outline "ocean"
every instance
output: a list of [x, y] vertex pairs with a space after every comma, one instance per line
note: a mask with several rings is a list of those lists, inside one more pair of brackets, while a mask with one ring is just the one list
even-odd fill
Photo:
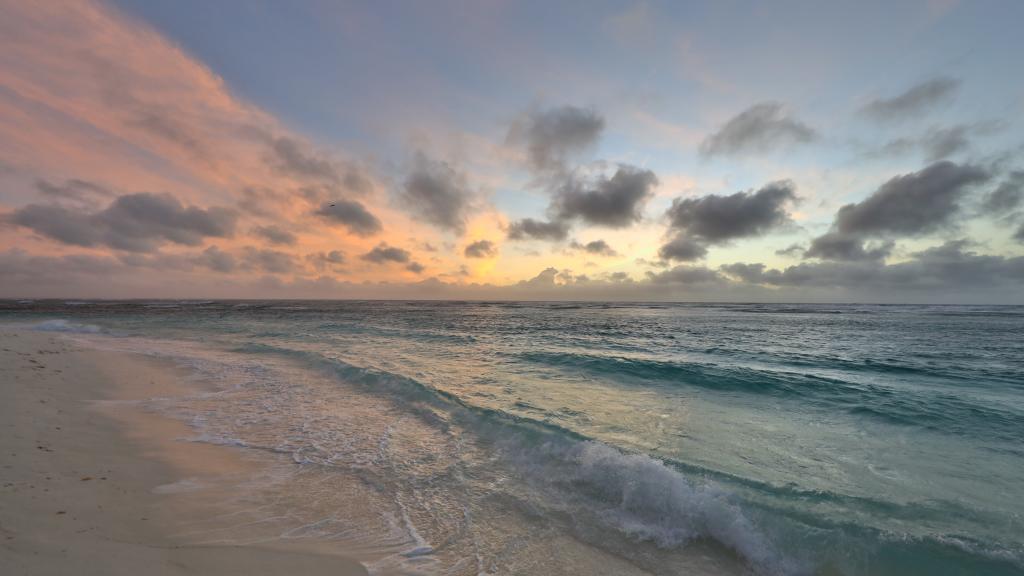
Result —
[[195, 432], [190, 441], [233, 445], [274, 462], [265, 474], [232, 487], [256, 510], [266, 510], [257, 527], [220, 529], [219, 541], [240, 542], [263, 538], [315, 538], [366, 551], [371, 572], [441, 574], [774, 574], [883, 575], [1024, 574], [1024, 307], [980, 306], [462, 302], [190, 301], [2, 301], [0, 322], [63, 333], [88, 346], [148, 354], [173, 361], [213, 388], [189, 397], [154, 399], [147, 407], [186, 421]]

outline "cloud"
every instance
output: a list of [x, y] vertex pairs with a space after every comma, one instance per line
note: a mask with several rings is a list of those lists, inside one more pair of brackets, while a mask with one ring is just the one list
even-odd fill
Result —
[[548, 222], [536, 220], [531, 218], [524, 218], [524, 219], [514, 222], [509, 227], [507, 237], [511, 240], [523, 240], [527, 239], [550, 240], [560, 241], [567, 238], [569, 231], [569, 223], [562, 221], [552, 221]]
[[59, 200], [69, 200], [82, 203], [87, 203], [97, 198], [106, 198], [115, 195], [109, 189], [89, 181], [78, 179], [70, 179], [59, 185], [51, 183], [44, 179], [36, 179], [35, 188], [44, 195]]
[[931, 165], [917, 172], [896, 176], [885, 183], [862, 202], [843, 206], [837, 212], [834, 223], [835, 230], [844, 235], [875, 235], [888, 234], [913, 236], [933, 231], [948, 224], [960, 208], [960, 201], [970, 186], [988, 181], [990, 173], [973, 165], [959, 165], [946, 160]]
[[98, 256], [82, 254], [67, 255], [58, 257], [33, 255], [23, 250], [14, 248], [0, 253], [0, 289], [23, 285], [29, 290], [14, 296], [24, 296], [35, 295], [30, 291], [34, 288], [37, 290], [49, 285], [69, 285], [71, 280], [81, 276], [103, 276], [117, 273], [122, 267], [116, 259], [105, 256]]
[[251, 273], [288, 274], [298, 271], [296, 259], [291, 254], [275, 250], [245, 247], [237, 254], [227, 253], [214, 244], [200, 252], [159, 252], [147, 254], [135, 253], [118, 254], [118, 260], [127, 266], [133, 268], [147, 268], [162, 272], [170, 271], [192, 273], [198, 268], [208, 269], [219, 273], [226, 274], [238, 271]]
[[273, 166], [278, 170], [289, 175], [338, 182], [340, 178], [334, 166], [330, 161], [315, 155], [305, 146], [296, 139], [284, 137], [272, 138], [270, 145], [273, 152]]
[[228, 237], [233, 235], [237, 215], [234, 210], [218, 207], [206, 209], [182, 205], [175, 197], [168, 194], [137, 193], [119, 196], [105, 209], [92, 213], [69, 209], [59, 205], [29, 204], [10, 213], [6, 218], [15, 224], [31, 229], [36, 233], [63, 243], [87, 247], [106, 246], [120, 250], [143, 252], [153, 251], [162, 244], [168, 242], [186, 245], [198, 245], [207, 237]]
[[390, 246], [386, 243], [380, 243], [368, 252], [360, 256], [360, 259], [378, 264], [395, 263], [406, 264], [406, 269], [415, 273], [420, 273], [425, 269], [423, 265], [417, 262], [410, 260], [412, 256], [410, 252], [401, 248]]
[[372, 189], [372, 180], [361, 168], [354, 164], [346, 162], [340, 162], [318, 153], [308, 144], [296, 138], [281, 136], [269, 138], [271, 153], [270, 166], [279, 173], [289, 176], [343, 186], [351, 192], [364, 193]]
[[934, 162], [948, 158], [971, 148], [971, 137], [984, 134], [990, 133], [998, 129], [999, 125], [995, 123], [979, 123], [977, 124], [961, 124], [945, 127], [931, 127], [921, 135], [917, 137], [903, 137], [890, 141], [878, 150], [870, 154], [871, 156], [887, 158], [897, 154], [903, 154], [913, 151], [920, 151], [927, 162]]
[[950, 127], [937, 129], [930, 132], [928, 140], [924, 145], [926, 154], [926, 160], [932, 162], [944, 159], [968, 148], [970, 144], [968, 136], [971, 127], [964, 125], [959, 125]]
[[893, 250], [894, 244], [890, 239], [867, 248], [864, 241], [869, 237], [918, 236], [933, 232], [949, 225], [961, 209], [960, 202], [971, 186], [988, 181], [991, 174], [979, 167], [943, 161], [931, 165], [919, 171], [890, 178], [862, 202], [844, 205], [837, 211], [831, 231], [814, 239], [803, 257], [834, 261], [863, 262], [884, 260]]
[[211, 246], [207, 248], [195, 258], [195, 262], [199, 265], [208, 268], [217, 272], [225, 273], [232, 272], [236, 267], [236, 260], [232, 255], [223, 251], [216, 246]]
[[709, 195], [698, 198], [675, 198], [666, 213], [671, 229], [683, 233], [694, 239], [711, 244], [726, 242], [738, 238], [761, 235], [772, 229], [790, 222], [786, 206], [797, 200], [794, 183], [787, 181], [777, 181], [765, 185], [757, 191], [737, 192], [729, 196]]
[[701, 243], [683, 235], [679, 235], [674, 238], [659, 248], [659, 256], [662, 260], [669, 261], [692, 261], [701, 259], [705, 257], [708, 251], [707, 247]]
[[[488, 284], [449, 284], [432, 277], [420, 282], [339, 282], [331, 278], [238, 280], [232, 276], [214, 280], [189, 272], [189, 261], [199, 265], [197, 255], [129, 254], [123, 259], [78, 254], [59, 257], [32, 256], [16, 248], [0, 253], [0, 294], [9, 297], [128, 297], [146, 287], [150, 297], [231, 297], [243, 292], [254, 297], [363, 298], [435, 298], [622, 300], [723, 300], [774, 301], [796, 298], [809, 301], [952, 302], [1024, 302], [1024, 257], [1009, 257], [979, 254], [970, 250], [971, 242], [957, 240], [914, 253], [906, 261], [888, 265], [878, 261], [807, 262], [782, 269], [771, 269], [761, 263], [732, 263], [713, 269], [702, 266], [677, 266], [659, 273], [651, 272], [637, 282], [621, 271], [594, 280], [551, 267], [529, 280], [503, 286]], [[158, 276], [130, 271], [135, 266], [159, 267], [178, 276]], [[168, 277], [181, 281], [168, 282]]]
[[284, 245], [294, 245], [297, 241], [297, 237], [292, 233], [276, 225], [269, 225], [265, 226], [256, 226], [251, 230], [252, 234], [262, 237], [273, 244]]
[[717, 271], [701, 266], [679, 265], [659, 273], [647, 272], [649, 281], [656, 284], [716, 284], [725, 282], [725, 278]]
[[802, 255], [806, 258], [817, 258], [826, 260], [847, 261], [875, 261], [885, 259], [893, 251], [894, 243], [890, 240], [869, 248], [865, 248], [864, 241], [861, 237], [845, 235], [840, 233], [830, 232], [813, 239], [811, 245]]
[[781, 103], [775, 102], [762, 102], [751, 107], [729, 120], [717, 131], [706, 137], [700, 145], [699, 152], [705, 156], [727, 156], [770, 151], [782, 146], [807, 143], [818, 138], [816, 131], [802, 122], [788, 115]]
[[494, 243], [488, 240], [479, 240], [467, 245], [464, 250], [464, 255], [469, 258], [487, 258], [497, 256], [497, 248]]
[[619, 255], [607, 242], [602, 239], [592, 241], [582, 244], [574, 240], [570, 245], [571, 248], [584, 251], [590, 254], [609, 257], [614, 257]]
[[1024, 224], [1022, 224], [1016, 231], [1013, 236], [1013, 239], [1019, 242], [1024, 243]]
[[124, 103], [129, 105], [124, 107], [130, 111], [131, 117], [126, 120], [128, 124], [133, 125], [169, 142], [179, 146], [201, 161], [211, 161], [211, 155], [201, 138], [194, 134], [189, 126], [174, 119], [168, 110], [136, 101], [130, 97], [126, 97]]
[[405, 181], [401, 196], [404, 205], [411, 214], [442, 229], [454, 231], [461, 234], [464, 230], [466, 214], [472, 194], [468, 187], [465, 176], [457, 172], [447, 163], [431, 160], [418, 153], [413, 171]]
[[659, 249], [659, 256], [666, 261], [691, 261], [704, 258], [708, 251], [707, 246], [724, 243], [740, 238], [761, 235], [773, 229], [791, 222], [786, 206], [797, 201], [794, 184], [789, 181], [778, 181], [767, 184], [757, 191], [738, 192], [728, 196], [708, 195], [697, 198], [675, 198], [666, 213], [672, 238]]
[[296, 263], [292, 255], [284, 252], [270, 249], [259, 249], [251, 247], [247, 247], [243, 249], [242, 258], [242, 266], [249, 269], [254, 269], [275, 274], [284, 274], [292, 272], [296, 269]]
[[733, 263], [720, 266], [720, 270], [732, 277], [737, 278], [743, 282], [757, 284], [763, 282], [765, 275], [766, 266], [761, 263]]
[[322, 271], [329, 269], [336, 269], [340, 266], [346, 263], [346, 256], [341, 250], [332, 250], [328, 252], [309, 253], [305, 256], [305, 260], [317, 270]]
[[601, 175], [591, 180], [572, 176], [557, 190], [552, 207], [559, 219], [569, 220], [578, 218], [589, 224], [618, 228], [630, 226], [641, 219], [643, 206], [652, 195], [658, 180], [653, 172], [626, 165], [620, 165], [615, 173], [611, 178]]
[[525, 119], [514, 124], [510, 130], [508, 140], [512, 142], [525, 144], [529, 162], [532, 169], [540, 173], [557, 173], [565, 170], [566, 164], [571, 157], [595, 145], [605, 126], [605, 119], [594, 110], [568, 106], [563, 106], [544, 110], [536, 111], [528, 115]]
[[361, 236], [368, 236], [376, 234], [382, 230], [381, 221], [371, 213], [359, 202], [350, 200], [339, 199], [331, 202], [325, 202], [315, 213], [330, 221], [341, 224], [354, 234]]
[[776, 250], [774, 254], [781, 256], [793, 256], [803, 254], [805, 251], [805, 247], [798, 243], [794, 243], [782, 249]]
[[980, 208], [983, 213], [999, 216], [1005, 216], [1020, 207], [1024, 204], [1024, 171], [1013, 171], [1008, 176], [998, 187], [984, 198]]
[[518, 282], [516, 286], [523, 287], [547, 287], [554, 286], [556, 277], [559, 275], [559, 271], [553, 267], [548, 267], [532, 278]]
[[899, 120], [907, 116], [919, 115], [939, 104], [949, 100], [961, 84], [958, 80], [948, 77], [937, 77], [914, 86], [901, 94], [891, 98], [873, 100], [863, 107], [862, 112], [869, 117], [881, 121]]
[[401, 263], [409, 262], [411, 256], [410, 252], [401, 248], [389, 246], [387, 243], [380, 243], [370, 251], [359, 257], [364, 260], [376, 263], [394, 262]]
[[837, 288], [847, 290], [866, 290], [870, 293], [891, 297], [893, 292], [920, 291], [941, 291], [946, 295], [1021, 284], [1024, 280], [1024, 257], [1010, 257], [982, 255], [964, 249], [971, 243], [964, 240], [955, 240], [915, 253], [909, 261], [886, 265], [878, 261], [860, 261], [804, 263], [781, 270], [764, 268], [759, 264], [742, 269], [729, 265], [725, 270], [743, 274], [746, 282], [792, 287]]

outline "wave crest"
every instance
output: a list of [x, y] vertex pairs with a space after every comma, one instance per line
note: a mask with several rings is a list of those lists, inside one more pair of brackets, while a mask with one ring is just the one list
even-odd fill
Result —
[[80, 333], [87, 333], [91, 334], [100, 333], [103, 331], [101, 327], [90, 324], [83, 324], [70, 322], [62, 319], [55, 319], [42, 322], [32, 326], [32, 330], [55, 332]]

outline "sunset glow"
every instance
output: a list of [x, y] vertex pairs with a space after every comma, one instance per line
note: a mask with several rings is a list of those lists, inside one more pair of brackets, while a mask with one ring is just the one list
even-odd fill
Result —
[[[728, 7], [691, 8], [642, 2], [579, 10], [567, 32], [527, 24], [542, 13], [570, 11], [569, 6], [494, 3], [391, 9], [311, 3], [283, 18], [280, 5], [193, 6], [205, 23], [193, 27], [186, 7], [124, 2], [4, 2], [0, 41], [0, 295], [12, 297], [200, 297], [963, 301], [1020, 302], [1024, 280], [1020, 118], [1024, 108], [1024, 79], [1006, 72], [1021, 48], [1018, 34], [982, 28], [992, 4], [909, 2], [887, 16], [892, 37], [877, 31], [869, 48], [858, 41], [871, 9], [823, 7], [799, 12], [806, 25], [800, 43], [779, 31], [789, 15], [777, 10], [736, 24], [742, 45], [702, 32], [735, 16]], [[278, 34], [303, 33], [263, 41], [259, 32], [274, 22]], [[826, 35], [823, 23], [841, 20], [851, 25]], [[863, 216], [845, 221], [839, 209], [849, 204]], [[463, 25], [438, 32], [455, 15]]]

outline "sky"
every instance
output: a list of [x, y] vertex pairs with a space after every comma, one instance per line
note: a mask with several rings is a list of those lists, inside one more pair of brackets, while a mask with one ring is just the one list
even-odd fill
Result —
[[65, 0], [0, 2], [0, 298], [349, 298], [948, 303], [1024, 303], [1024, 75], [1019, 74], [1024, 4], [1015, 0], [858, 2], [414, 2]]

